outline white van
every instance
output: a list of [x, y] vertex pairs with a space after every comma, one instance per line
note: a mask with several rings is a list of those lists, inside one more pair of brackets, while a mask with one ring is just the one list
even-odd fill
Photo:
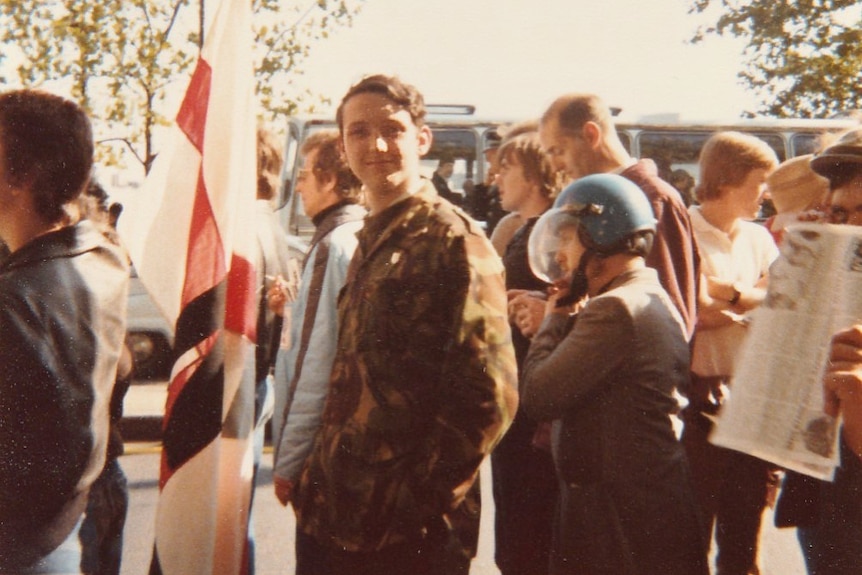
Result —
[[[733, 130], [755, 135], [768, 143], [775, 150], [779, 160], [815, 152], [821, 145], [821, 139], [826, 135], [839, 133], [858, 126], [859, 122], [851, 119], [832, 120], [762, 119], [726, 121], [684, 121], [674, 115], [634, 121], [617, 118], [616, 125], [621, 141], [635, 158], [651, 158], [656, 162], [661, 176], [675, 185], [681, 176], [691, 184], [698, 178], [697, 164], [700, 150], [708, 138], [718, 131]], [[485, 142], [491, 132], [512, 122], [501, 119], [476, 118], [473, 106], [429, 106], [426, 121], [434, 133], [432, 149], [423, 160], [429, 178], [441, 156], [455, 157], [455, 171], [449, 182], [451, 190], [463, 194], [465, 181], [482, 182], [488, 169], [482, 153]], [[313, 226], [303, 213], [300, 197], [292, 193], [299, 168], [298, 152], [304, 139], [317, 130], [337, 127], [332, 117], [290, 117], [288, 125], [280, 202], [280, 218], [289, 233], [307, 239], [313, 234]]]
[[665, 121], [617, 122], [616, 127], [621, 140], [632, 155], [639, 158], [651, 158], [656, 162], [661, 176], [668, 181], [672, 181], [672, 175], [680, 170], [684, 170], [696, 181], [698, 177], [698, 156], [703, 145], [712, 134], [721, 131], [737, 131], [753, 135], [763, 140], [774, 149], [780, 161], [790, 158], [815, 152], [821, 147], [823, 138], [859, 126], [858, 122], [851, 120], [750, 119], [731, 122], [693, 122]]

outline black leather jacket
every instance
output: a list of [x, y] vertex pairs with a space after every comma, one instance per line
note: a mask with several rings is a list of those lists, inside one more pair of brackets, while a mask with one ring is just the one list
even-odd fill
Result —
[[125, 329], [126, 305], [129, 272], [124, 254], [88, 221], [38, 237], [12, 254], [0, 266], [0, 570], [21, 568], [52, 551], [71, 532], [86, 504], [87, 491], [104, 465], [109, 425], [108, 410]]

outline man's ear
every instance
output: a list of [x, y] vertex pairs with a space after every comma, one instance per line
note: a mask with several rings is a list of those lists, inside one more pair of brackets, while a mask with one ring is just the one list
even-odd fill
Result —
[[335, 193], [336, 190], [337, 180], [336, 176], [333, 174], [322, 174], [318, 176], [318, 181], [324, 193]]
[[592, 121], [587, 121], [582, 128], [582, 135], [590, 147], [595, 149], [602, 140], [602, 129], [598, 124]]
[[427, 125], [423, 125], [418, 130], [419, 153], [422, 157], [430, 151], [433, 140], [433, 134], [431, 130]]

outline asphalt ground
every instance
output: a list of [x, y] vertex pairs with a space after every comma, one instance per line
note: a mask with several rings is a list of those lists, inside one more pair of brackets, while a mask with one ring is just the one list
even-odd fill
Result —
[[[121, 567], [121, 575], [147, 575], [153, 548], [155, 518], [158, 499], [158, 475], [160, 455], [160, 446], [158, 442], [134, 442], [126, 444], [126, 454], [119, 460], [129, 480], [130, 504], [124, 536], [123, 561]], [[259, 472], [253, 509], [255, 537], [256, 575], [292, 575], [295, 569], [294, 541], [295, 519], [291, 509], [283, 507], [276, 499], [272, 483], [272, 462], [271, 449], [267, 448]], [[483, 509], [479, 554], [473, 564], [470, 575], [500, 575], [493, 561], [493, 506], [488, 506]], [[489, 494], [491, 489], [489, 468], [482, 474], [483, 488]]]

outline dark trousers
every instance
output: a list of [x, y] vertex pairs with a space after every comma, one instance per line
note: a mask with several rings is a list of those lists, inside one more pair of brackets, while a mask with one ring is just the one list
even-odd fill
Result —
[[128, 497], [127, 480], [117, 460], [115, 459], [108, 462], [100, 475], [90, 489], [87, 509], [79, 533], [82, 550], [81, 565], [81, 572], [86, 575], [118, 575], [120, 571], [124, 527], [128, 505]]
[[427, 535], [423, 538], [396, 544], [371, 552], [360, 552], [346, 551], [335, 546], [322, 544], [314, 537], [298, 530], [296, 538], [296, 575], [382, 575], [387, 574], [420, 575], [469, 575], [471, 557], [465, 552], [454, 530], [448, 527], [443, 517], [429, 526]]
[[701, 512], [705, 540], [710, 541], [714, 525], [717, 549], [716, 568], [717, 575], [755, 575], [759, 573], [758, 562], [759, 537], [763, 512], [766, 506], [767, 494], [772, 472], [771, 464], [743, 453], [715, 446], [707, 441], [713, 425], [701, 412], [689, 405], [684, 416], [685, 424], [682, 441], [687, 453], [694, 488]]
[[495, 506], [495, 559], [502, 575], [545, 575], [548, 569], [555, 511], [558, 494], [558, 483], [551, 453], [533, 446], [532, 441], [538, 426], [519, 413], [511, 428], [491, 455]]
[[836, 471], [833, 482], [820, 481], [788, 471], [776, 513], [776, 524], [780, 526], [795, 525], [809, 575], [857, 575], [862, 573], [862, 462], [842, 439], [841, 444], [841, 464]]

